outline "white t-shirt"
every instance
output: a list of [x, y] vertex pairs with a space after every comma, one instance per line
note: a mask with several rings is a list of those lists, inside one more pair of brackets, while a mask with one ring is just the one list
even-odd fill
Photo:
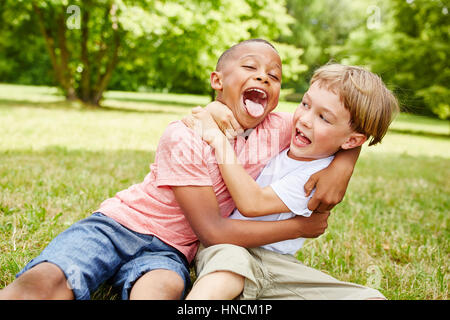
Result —
[[[270, 185], [274, 191], [278, 196], [291, 211], [286, 213], [274, 214], [257, 217], [244, 217], [236, 208], [229, 218], [244, 220], [273, 221], [289, 219], [297, 215], [309, 217], [312, 213], [307, 206], [310, 199], [313, 193], [308, 197], [305, 196], [304, 189], [304, 185], [308, 180], [311, 175], [327, 167], [333, 161], [334, 156], [311, 161], [302, 161], [293, 159], [287, 156], [289, 148], [284, 150], [277, 156], [270, 160], [256, 180], [259, 186], [265, 187]], [[305, 238], [297, 238], [278, 242], [262, 246], [263, 248], [284, 254], [295, 254], [302, 246]]]

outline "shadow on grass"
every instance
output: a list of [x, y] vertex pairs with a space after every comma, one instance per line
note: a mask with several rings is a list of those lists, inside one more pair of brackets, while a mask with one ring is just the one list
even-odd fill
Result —
[[[139, 108], [121, 107], [108, 105], [108, 100], [101, 107], [94, 107], [90, 106], [74, 100], [73, 102], [64, 100], [58, 101], [40, 101], [8, 99], [0, 99], [0, 108], [5, 107], [30, 107], [44, 109], [79, 110], [80, 111], [109, 111], [133, 113], [167, 114], [179, 114], [180, 112], [169, 110], [160, 109], [160, 110], [151, 109], [151, 107], [160, 107], [164, 108], [165, 106], [180, 107], [182, 108], [195, 107], [197, 104], [189, 104], [181, 105], [181, 103], [177, 104], [169, 102], [155, 100], [155, 103], [143, 105], [143, 109]], [[148, 106], [148, 109], [144, 108]]]
[[36, 101], [28, 100], [4, 99], [0, 99], [0, 107], [33, 107], [47, 109], [81, 109], [81, 106], [78, 106], [78, 103], [74, 102], [69, 102], [64, 100], [58, 101]]
[[91, 109], [89, 110], [98, 111], [113, 111], [117, 112], [134, 113], [141, 113], [160, 114], [180, 114], [180, 112], [168, 110], [153, 110], [147, 109], [127, 108], [122, 108], [114, 106], [109, 106], [103, 105], [96, 109]]
[[163, 105], [179, 107], [190, 108], [200, 105], [193, 102], [185, 102], [173, 100], [165, 100], [146, 98], [138, 98], [116, 97], [112, 96], [107, 98], [107, 100], [123, 101], [128, 102], [148, 103], [149, 104]]
[[409, 129], [398, 129], [392, 128], [388, 131], [395, 133], [401, 134], [412, 135], [428, 137], [433, 138], [450, 139], [450, 133], [448, 134], [434, 132], [424, 131]]

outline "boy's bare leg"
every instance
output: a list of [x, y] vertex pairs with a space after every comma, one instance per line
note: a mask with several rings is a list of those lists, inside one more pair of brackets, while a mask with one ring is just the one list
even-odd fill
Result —
[[227, 271], [218, 271], [216, 272], [210, 273], [202, 277], [194, 286], [186, 298], [186, 300], [231, 300], [238, 296], [243, 291], [244, 287], [245, 278], [238, 274]]
[[177, 300], [181, 299], [184, 288], [184, 281], [179, 274], [172, 270], [156, 269], [148, 272], [138, 279], [132, 288], [130, 294], [130, 300]]
[[21, 275], [9, 285], [0, 291], [0, 300], [47, 300], [56, 299], [60, 300], [65, 299], [74, 299], [73, 292], [67, 284], [66, 278], [62, 270], [54, 264], [46, 262], [44, 262], [35, 266]]

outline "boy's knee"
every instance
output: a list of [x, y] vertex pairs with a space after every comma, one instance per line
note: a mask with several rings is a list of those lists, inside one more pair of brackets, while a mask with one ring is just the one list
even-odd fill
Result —
[[184, 291], [185, 283], [182, 277], [177, 273], [175, 271], [162, 269], [157, 269], [146, 273], [136, 281], [131, 290], [130, 295], [130, 299], [180, 299], [182, 294]]
[[207, 274], [200, 278], [195, 284], [187, 299], [194, 300], [228, 300], [233, 299], [241, 293], [244, 287], [245, 278], [242, 276], [233, 272], [225, 271], [216, 271]]
[[61, 269], [52, 263], [43, 262], [26, 271], [9, 285], [3, 289], [0, 295], [0, 299], [14, 299], [18, 300], [23, 299], [73, 299], [73, 294], [71, 289], [67, 285], [65, 276]]
[[175, 294], [177, 294], [181, 295], [184, 291], [185, 283], [181, 276], [180, 275], [173, 271], [168, 271], [169, 275], [168, 276], [166, 272], [165, 278], [164, 276], [162, 280], [164, 287], [169, 289], [169, 290]]

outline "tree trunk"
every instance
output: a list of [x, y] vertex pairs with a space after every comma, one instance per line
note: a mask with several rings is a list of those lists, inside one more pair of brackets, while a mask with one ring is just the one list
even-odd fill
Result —
[[[113, 44], [108, 47], [112, 48], [109, 60], [107, 63], [105, 72], [104, 72], [98, 76], [96, 84], [92, 93], [91, 103], [95, 105], [99, 105], [105, 91], [109, 83], [114, 70], [118, 62], [119, 50], [121, 39], [120, 31], [118, 26], [116, 13], [117, 11], [117, 5], [111, 4], [108, 13], [111, 17], [111, 27], [113, 31]], [[100, 49], [98, 53], [102, 58], [106, 53], [108, 48], [105, 43], [105, 47]], [[103, 31], [102, 34], [102, 39], [104, 39], [103, 36]], [[106, 12], [105, 13], [105, 17], [107, 17]], [[105, 18], [105, 24], [107, 21]], [[101, 61], [98, 61], [99, 64]]]
[[119, 32], [117, 29], [114, 34], [114, 40], [112, 52], [110, 60], [107, 66], [105, 71], [99, 78], [98, 84], [95, 89], [95, 92], [93, 92], [93, 97], [91, 101], [94, 105], [99, 105], [104, 93], [111, 78], [113, 71], [117, 64], [118, 60], [118, 56], [120, 44], [120, 37]]
[[69, 65], [69, 52], [67, 46], [66, 35], [65, 11], [63, 7], [57, 15], [57, 33], [60, 52], [60, 59], [61, 71], [66, 90], [66, 98], [72, 101], [77, 99], [77, 95], [74, 86], [74, 80]]
[[[83, 69], [81, 75], [81, 81], [80, 85], [81, 89], [81, 94], [80, 94], [82, 101], [86, 102], [90, 100], [91, 94], [91, 68], [88, 56], [88, 51], [87, 47], [89, 34], [88, 24], [89, 20], [89, 11], [85, 10], [82, 15], [81, 34], [81, 61], [83, 65]], [[98, 64], [101, 61], [97, 61]]]
[[[42, 12], [38, 5], [34, 2], [32, 2], [33, 9], [38, 19], [38, 24], [45, 41], [52, 65], [56, 80], [59, 85], [63, 90], [68, 100], [75, 100], [77, 97], [76, 93], [70, 78], [70, 72], [68, 69], [68, 53], [65, 41], [65, 32], [64, 15], [62, 18], [62, 30], [58, 30], [58, 35], [59, 45], [62, 46], [60, 56], [60, 60], [55, 49], [55, 40], [51, 33], [50, 29], [46, 28], [45, 24], [45, 20]], [[60, 21], [62, 15], [58, 15]], [[59, 20], [57, 24], [61, 24]], [[59, 29], [58, 25], [57, 29]]]

